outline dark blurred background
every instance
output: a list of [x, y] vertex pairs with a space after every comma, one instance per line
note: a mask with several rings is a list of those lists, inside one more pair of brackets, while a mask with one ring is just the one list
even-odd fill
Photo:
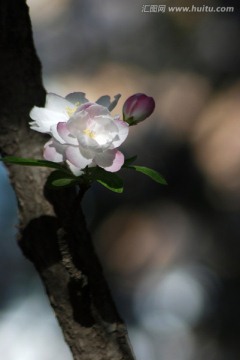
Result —
[[[178, 0], [133, 1], [121, 0], [27, 0], [32, 20], [35, 44], [43, 67], [45, 89], [65, 96], [68, 92], [83, 91], [92, 102], [102, 95], [123, 94], [115, 113], [120, 113], [125, 99], [136, 92], [142, 92], [155, 97], [156, 109], [150, 119], [132, 128], [122, 150], [128, 156], [139, 155], [136, 163], [154, 168], [166, 177], [169, 186], [160, 186], [137, 172], [122, 171], [125, 187], [123, 195], [114, 194], [95, 184], [85, 197], [84, 208], [93, 238], [120, 313], [127, 323], [130, 338], [137, 360], [235, 360], [240, 358], [240, 48], [240, 14], [238, 1], [196, 1]], [[0, 288], [0, 352], [6, 360], [71, 360], [71, 355], [65, 345], [40, 283], [31, 265], [22, 257], [15, 240], [17, 217], [16, 201], [5, 170], [1, 167], [0, 178]], [[198, 12], [170, 12], [168, 6], [193, 6], [197, 8]], [[150, 12], [151, 5], [167, 5], [165, 12]], [[222, 12], [207, 12], [203, 5], [215, 8], [222, 7]], [[235, 11], [226, 11], [231, 5]], [[8, 346], [14, 342], [16, 347]]]

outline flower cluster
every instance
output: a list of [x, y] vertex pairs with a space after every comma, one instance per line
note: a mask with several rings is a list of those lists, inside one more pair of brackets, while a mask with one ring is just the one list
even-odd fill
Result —
[[124, 163], [124, 155], [117, 149], [125, 140], [128, 136], [129, 126], [137, 123], [143, 120], [153, 112], [155, 104], [153, 99], [143, 94], [136, 94], [127, 99], [123, 107], [123, 115], [124, 121], [120, 119], [120, 115], [112, 116], [110, 110], [114, 109], [121, 95], [116, 95], [113, 102], [110, 102], [109, 96], [103, 96], [94, 103], [90, 102], [85, 98], [85, 93], [71, 93], [64, 98], [58, 95], [51, 93], [47, 94], [45, 108], [35, 107], [30, 112], [31, 120], [30, 127], [39, 132], [51, 134], [51, 139], [44, 145], [44, 158], [49, 161], [60, 163], [65, 162], [76, 177], [84, 173], [84, 169], [98, 166], [109, 172], [115, 172], [119, 171]]
[[43, 155], [45, 160], [26, 158], [21, 158], [9, 156], [0, 159], [8, 163], [29, 166], [42, 166], [55, 169], [48, 177], [46, 185], [52, 187], [79, 185], [86, 189], [94, 180], [111, 190], [119, 193], [123, 191], [123, 180], [115, 174], [123, 167], [140, 172], [148, 176], [153, 180], [161, 184], [166, 184], [165, 179], [157, 172], [144, 166], [132, 165], [137, 156], [125, 159], [123, 153], [118, 149], [128, 136], [129, 126], [137, 124], [151, 115], [155, 107], [154, 99], [140, 93], [131, 96], [124, 102], [122, 118], [118, 115], [112, 116], [111, 112], [117, 104], [121, 95], [116, 95], [111, 103], [109, 96], [102, 96], [94, 103], [87, 100], [84, 93], [79, 92], [69, 94], [65, 98], [52, 93], [47, 94], [45, 107], [34, 106], [30, 113], [31, 121], [30, 126], [33, 130], [51, 135], [50, 140], [45, 144]]
[[115, 107], [120, 96], [115, 96], [115, 100], [111, 103], [108, 96], [103, 96], [94, 103], [88, 101], [83, 93], [73, 93], [68, 95], [64, 98], [55, 94], [49, 93], [46, 98], [46, 103], [44, 108], [34, 107], [29, 115], [34, 120], [30, 122], [30, 127], [34, 130], [51, 135], [51, 139], [44, 145], [44, 159], [55, 162], [66, 162], [73, 174], [77, 176], [81, 175], [86, 167], [93, 167], [98, 166], [110, 172], [115, 172], [121, 169], [124, 162], [124, 156], [117, 148], [121, 145], [128, 135], [129, 127], [128, 123], [121, 120], [119, 114], [113, 117], [109, 111]]

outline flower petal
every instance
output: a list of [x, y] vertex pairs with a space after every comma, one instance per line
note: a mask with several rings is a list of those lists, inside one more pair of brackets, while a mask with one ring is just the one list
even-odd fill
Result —
[[65, 144], [65, 142], [59, 134], [57, 130], [57, 125], [59, 124], [54, 124], [53, 126], [52, 124], [50, 131], [51, 129], [51, 134], [55, 140], [59, 142], [61, 144]]
[[119, 99], [120, 99], [121, 95], [119, 94], [118, 94], [114, 96], [114, 100], [112, 101], [108, 107], [109, 111], [111, 111], [115, 108], [117, 104]]
[[77, 103], [83, 104], [84, 103], [89, 102], [89, 100], [85, 98], [85, 93], [81, 92], [74, 92], [69, 94], [64, 98], [68, 101], [75, 105]]
[[46, 160], [56, 162], [58, 163], [63, 161], [64, 160], [64, 156], [63, 156], [65, 148], [66, 147], [62, 146], [52, 139], [51, 138], [44, 146], [44, 151], [43, 155]]
[[76, 111], [77, 114], [79, 111], [86, 110], [89, 118], [93, 118], [97, 116], [111, 116], [110, 112], [109, 112], [108, 108], [105, 107], [101, 105], [94, 103], [88, 102], [79, 107]]
[[65, 122], [59, 122], [57, 125], [56, 130], [58, 134], [65, 143], [69, 145], [78, 145], [78, 142], [76, 138], [71, 135], [67, 127], [67, 123]]
[[95, 104], [96, 103], [89, 102], [85, 102], [85, 103], [81, 105], [76, 109], [76, 113], [82, 112], [91, 106]]
[[66, 159], [73, 165], [79, 169], [83, 169], [92, 162], [92, 158], [85, 157], [81, 152], [79, 147], [69, 145], [66, 149], [65, 155], [66, 153]]
[[106, 95], [102, 96], [95, 102], [100, 105], [108, 108], [109, 107], [111, 102], [110, 100], [110, 96], [109, 95]]
[[66, 108], [71, 107], [73, 107], [73, 104], [62, 97], [56, 94], [52, 93], [48, 93], [46, 97], [46, 99], [45, 108], [53, 111], [56, 112], [65, 114], [66, 112]]
[[72, 172], [75, 176], [79, 176], [83, 174], [84, 172], [80, 169], [72, 164], [70, 161], [66, 160], [66, 162]]
[[111, 102], [110, 96], [106, 95], [100, 97], [96, 102], [96, 103], [105, 107], [108, 108], [109, 111], [111, 111], [115, 108], [117, 104], [119, 99], [122, 96], [119, 94], [114, 96], [114, 100]]
[[121, 169], [122, 166], [124, 162], [124, 155], [118, 150], [108, 150], [104, 152], [104, 153], [96, 155], [94, 158], [94, 160], [98, 166], [102, 167], [103, 168], [107, 171], [111, 172], [115, 172]]
[[35, 121], [30, 121], [30, 128], [39, 132], [46, 133], [51, 133], [51, 126], [58, 123], [58, 122], [65, 121], [68, 119], [66, 115], [62, 113], [60, 113], [47, 109], [34, 106], [30, 113], [30, 117]]
[[112, 148], [116, 148], [118, 147], [124, 142], [128, 135], [129, 131], [129, 127], [128, 123], [127, 123], [123, 121], [118, 118], [116, 118], [114, 124], [115, 122], [115, 126], [116, 124], [118, 129], [118, 133], [117, 135], [113, 141], [112, 146]]

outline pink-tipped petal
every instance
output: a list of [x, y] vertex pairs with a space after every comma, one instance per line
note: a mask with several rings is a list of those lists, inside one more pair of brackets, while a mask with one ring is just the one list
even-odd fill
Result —
[[62, 148], [58, 145], [51, 139], [51, 140], [47, 142], [44, 146], [44, 151], [43, 155], [46, 160], [51, 161], [58, 163], [63, 161], [63, 156], [64, 148]]
[[54, 139], [61, 144], [65, 144], [65, 142], [61, 136], [60, 136], [58, 132], [57, 127], [58, 124], [55, 124], [51, 126], [51, 133]]
[[124, 155], [118, 150], [108, 150], [103, 153], [96, 156], [95, 157], [94, 159], [97, 165], [103, 168], [107, 171], [112, 172], [116, 172], [121, 169], [122, 166], [124, 162]]
[[68, 146], [66, 149], [65, 156], [66, 154], [66, 158], [71, 164], [80, 169], [83, 169], [92, 162], [92, 159], [84, 156], [83, 155], [80, 151], [79, 147], [75, 146]]
[[86, 102], [84, 103], [77, 108], [76, 113], [82, 111], [84, 111], [93, 105], [95, 104], [91, 102]]
[[67, 123], [65, 122], [59, 122], [57, 125], [56, 129], [58, 134], [65, 143], [71, 145], [78, 145], [78, 142], [76, 138], [71, 135], [67, 127]]
[[105, 107], [101, 105], [94, 103], [89, 102], [80, 106], [76, 111], [76, 113], [80, 111], [87, 111], [88, 116], [89, 118], [93, 118], [97, 116], [109, 116], [110, 114], [109, 110]]

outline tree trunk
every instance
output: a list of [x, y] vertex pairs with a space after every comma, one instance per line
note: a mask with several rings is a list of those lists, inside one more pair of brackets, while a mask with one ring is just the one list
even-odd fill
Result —
[[[81, 208], [81, 199], [84, 193], [83, 188], [79, 192], [72, 188], [50, 191], [44, 188], [45, 181], [49, 173], [49, 169], [10, 165], [9, 170], [10, 178], [18, 199], [20, 224], [19, 235], [19, 244], [23, 252], [33, 263], [42, 279], [49, 297], [50, 302], [56, 314], [66, 340], [72, 352], [74, 360], [132, 360], [133, 356], [129, 345], [125, 326], [118, 315], [93, 247]], [[1, 96], [0, 119], [1, 128], [0, 139], [0, 150], [2, 155], [14, 155], [20, 157], [42, 158], [42, 147], [46, 140], [44, 136], [29, 129], [28, 123], [30, 110], [34, 105], [43, 106], [45, 102], [45, 91], [42, 85], [41, 76], [41, 66], [36, 54], [33, 43], [28, 8], [24, 0], [0, 0], [0, 86]]]

